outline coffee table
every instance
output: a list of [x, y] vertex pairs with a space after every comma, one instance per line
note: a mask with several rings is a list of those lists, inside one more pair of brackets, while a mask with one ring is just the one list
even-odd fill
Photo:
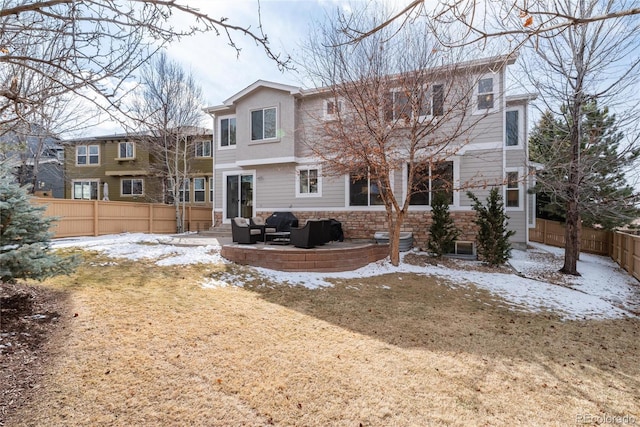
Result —
[[290, 232], [273, 232], [269, 233], [264, 233], [264, 244], [270, 243], [275, 244], [286, 245], [290, 243]]

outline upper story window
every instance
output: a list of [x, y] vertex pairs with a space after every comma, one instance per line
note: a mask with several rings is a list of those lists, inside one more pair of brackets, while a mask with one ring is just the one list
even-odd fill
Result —
[[195, 144], [195, 157], [211, 157], [211, 141], [196, 141]]
[[444, 112], [444, 89], [443, 85], [434, 85], [429, 88], [425, 87], [416, 91], [412, 91], [408, 89], [394, 89], [389, 94], [389, 103], [385, 112], [386, 119], [390, 121], [405, 120], [403, 121], [416, 120], [421, 121], [430, 116], [441, 116]]
[[[451, 206], [453, 202], [454, 167], [452, 161], [445, 161], [433, 164], [430, 168], [428, 164], [418, 164], [414, 165], [413, 185], [410, 188], [411, 193], [410, 205], [432, 205], [434, 197], [436, 193], [443, 193]], [[407, 181], [410, 169], [407, 167]]]
[[220, 147], [236, 147], [236, 117], [230, 117], [228, 118], [221, 118], [219, 123], [220, 133]]
[[132, 142], [120, 142], [118, 145], [118, 158], [121, 159], [131, 159], [135, 158], [135, 144]]
[[99, 145], [77, 145], [76, 148], [76, 165], [100, 165]]
[[478, 81], [477, 92], [477, 110], [486, 110], [493, 109], [495, 100], [494, 97], [494, 77], [488, 77], [486, 78], [482, 78]]
[[139, 196], [143, 195], [143, 179], [121, 179], [121, 196]]
[[343, 101], [334, 99], [328, 99], [324, 101], [324, 118], [328, 120], [335, 119], [339, 113], [343, 111]]
[[506, 111], [505, 116], [506, 123], [505, 128], [506, 134], [506, 138], [505, 140], [506, 146], [516, 146], [520, 145], [520, 134], [519, 111], [517, 110], [509, 110], [511, 111]]
[[321, 174], [319, 166], [298, 166], [296, 169], [297, 178], [296, 189], [296, 197], [308, 197], [321, 196], [322, 191], [321, 188]]
[[350, 201], [350, 206], [366, 206], [383, 205], [384, 203], [381, 196], [379, 186], [376, 179], [372, 179], [370, 175], [362, 178], [358, 178], [354, 175], [350, 175], [349, 197]]
[[277, 138], [276, 137], [276, 118], [277, 120], [276, 107], [251, 111], [251, 140], [253, 141]]

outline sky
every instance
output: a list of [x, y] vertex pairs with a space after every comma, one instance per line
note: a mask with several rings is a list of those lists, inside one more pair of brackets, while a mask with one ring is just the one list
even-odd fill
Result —
[[[334, 285], [328, 280], [360, 279], [365, 283], [367, 278], [387, 274], [398, 274], [398, 280], [402, 280], [402, 275], [411, 273], [437, 276], [447, 280], [450, 286], [463, 286], [469, 288], [469, 297], [473, 297], [475, 289], [484, 289], [499, 297], [495, 304], [506, 304], [511, 310], [525, 312], [552, 312], [567, 320], [611, 319], [629, 317], [635, 317], [640, 310], [640, 284], [607, 257], [582, 253], [577, 267], [583, 276], [566, 278], [566, 283], [562, 286], [546, 282], [545, 277], [554, 276], [562, 264], [563, 249], [532, 243], [532, 248], [526, 251], [513, 249], [510, 261], [514, 273], [497, 272], [458, 268], [449, 268], [443, 265], [415, 266], [403, 262], [397, 267], [391, 265], [388, 258], [352, 271], [333, 273], [323, 273], [287, 272], [244, 266], [235, 273], [228, 273], [226, 269], [220, 269], [218, 276], [205, 278], [193, 285], [211, 288], [235, 286], [242, 287], [245, 281], [260, 278], [274, 284], [284, 286], [303, 286], [312, 289]], [[119, 259], [152, 259], [160, 266], [198, 264], [219, 264], [230, 263], [220, 255], [221, 245], [214, 239], [203, 240], [186, 234], [172, 236], [135, 233], [103, 236], [59, 239], [52, 240], [52, 248], [76, 247], [104, 253], [113, 259], [116, 265]], [[478, 263], [474, 261], [460, 261], [460, 265]], [[412, 252], [426, 256], [424, 252]]]
[[[169, 57], [181, 64], [184, 69], [192, 73], [203, 90], [205, 106], [220, 105], [227, 99], [258, 80], [264, 80], [304, 87], [304, 78], [299, 66], [296, 70], [281, 71], [273, 60], [269, 59], [262, 48], [239, 32], [231, 33], [233, 40], [241, 49], [240, 55], [230, 46], [224, 33], [219, 36], [209, 32], [185, 38], [166, 47]], [[369, 0], [261, 0], [258, 4], [258, 0], [182, 0], [180, 2], [216, 18], [226, 17], [229, 24], [247, 27], [259, 33], [260, 18], [265, 33], [274, 52], [281, 53], [282, 57], [291, 56], [294, 64], [300, 57], [301, 46], [308, 38], [311, 28], [338, 9], [346, 10], [351, 2], [368, 4]], [[88, 131], [92, 135], [101, 135], [123, 132], [115, 122], [105, 122]], [[410, 3], [410, 0], [381, 0], [392, 10], [398, 10]], [[175, 14], [173, 23], [178, 27], [189, 23], [180, 16]], [[204, 125], [213, 127], [209, 119]]]

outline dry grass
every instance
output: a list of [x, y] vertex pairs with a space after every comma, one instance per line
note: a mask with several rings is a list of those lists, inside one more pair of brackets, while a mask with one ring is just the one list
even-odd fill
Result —
[[332, 288], [311, 290], [256, 281], [242, 288], [203, 289], [199, 285], [204, 276], [216, 276], [218, 267], [160, 267], [150, 264], [108, 260], [95, 255], [74, 276], [48, 281], [45, 286], [70, 293], [72, 308], [67, 315], [68, 325], [55, 339], [56, 347], [53, 365], [31, 403], [13, 415], [6, 425], [125, 426], [191, 425], [222, 426], [302, 426], [524, 425], [571, 425], [582, 414], [632, 417], [640, 424], [640, 367], [638, 363], [639, 319], [563, 323], [550, 314], [525, 314], [508, 310], [504, 302], [475, 287], [455, 286], [441, 279], [410, 274], [340, 281]]

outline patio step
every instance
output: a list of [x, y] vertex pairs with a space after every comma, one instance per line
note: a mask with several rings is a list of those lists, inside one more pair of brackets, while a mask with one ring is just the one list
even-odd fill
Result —
[[232, 237], [231, 224], [223, 224], [211, 228], [207, 230], [200, 231], [198, 234], [203, 236], [218, 237]]

